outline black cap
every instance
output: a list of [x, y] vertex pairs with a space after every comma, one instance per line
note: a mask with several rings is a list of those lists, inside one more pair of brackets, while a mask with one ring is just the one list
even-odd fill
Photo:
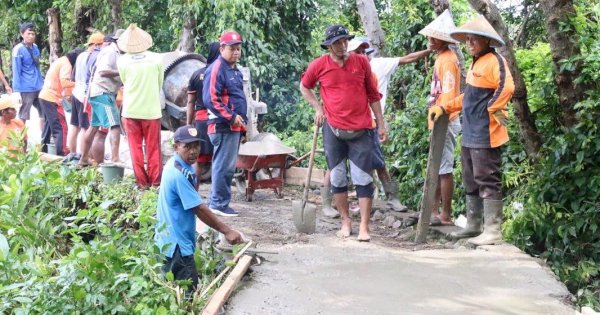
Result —
[[191, 126], [182, 126], [177, 129], [174, 134], [174, 142], [177, 143], [177, 142], [184, 143], [200, 142], [201, 140], [199, 137], [197, 129]]
[[33, 23], [29, 22], [25, 22], [20, 25], [19, 30], [21, 34], [28, 30], [36, 31], [35, 30], [35, 25]]
[[327, 49], [329, 45], [330, 46], [336, 41], [343, 38], [351, 39], [354, 38], [354, 35], [350, 35], [348, 29], [345, 27], [341, 25], [332, 25], [327, 28], [325, 32], [325, 39], [321, 44], [322, 49]]

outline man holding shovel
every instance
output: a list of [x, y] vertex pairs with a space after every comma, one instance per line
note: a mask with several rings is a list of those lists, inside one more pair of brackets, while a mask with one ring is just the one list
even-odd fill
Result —
[[[352, 180], [357, 192], [361, 216], [361, 220], [358, 237], [359, 241], [370, 241], [368, 225], [374, 191], [372, 174], [373, 168], [372, 157], [373, 139], [371, 135], [373, 124], [371, 109], [376, 117], [377, 132], [381, 141], [385, 141], [387, 137], [380, 104], [381, 95], [378, 91], [367, 56], [347, 53], [348, 41], [354, 37], [343, 25], [332, 25], [325, 30], [325, 39], [321, 46], [329, 52], [311, 62], [301, 79], [300, 90], [303, 96], [315, 109], [315, 124], [323, 127], [323, 140], [328, 167], [331, 171], [331, 185], [335, 201], [341, 216], [342, 226], [337, 235], [343, 238], [350, 236], [352, 232], [351, 221], [348, 210], [348, 188], [346, 162], [349, 161]], [[318, 83], [323, 104], [317, 99], [313, 90]]]

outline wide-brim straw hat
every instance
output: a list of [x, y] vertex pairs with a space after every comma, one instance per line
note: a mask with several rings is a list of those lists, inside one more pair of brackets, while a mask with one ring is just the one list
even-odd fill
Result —
[[450, 36], [450, 32], [454, 30], [456, 27], [453, 21], [451, 14], [449, 10], [446, 10], [424, 28], [418, 32], [420, 34], [429, 37], [434, 38], [450, 43], [456, 44], [459, 43]]
[[490, 46], [495, 47], [501, 47], [505, 45], [505, 43], [501, 37], [487, 20], [482, 15], [478, 15], [477, 17], [472, 20], [467, 22], [461, 26], [450, 33], [453, 38], [461, 42], [465, 42], [468, 34], [479, 35], [487, 38], [491, 40]]
[[0, 98], [0, 110], [3, 110], [9, 108], [15, 108], [15, 105], [11, 97], [4, 95], [1, 97]]
[[134, 54], [143, 52], [149, 49], [153, 45], [153, 41], [151, 35], [133, 23], [129, 25], [129, 26], [118, 39], [117, 42], [119, 49], [125, 52]]

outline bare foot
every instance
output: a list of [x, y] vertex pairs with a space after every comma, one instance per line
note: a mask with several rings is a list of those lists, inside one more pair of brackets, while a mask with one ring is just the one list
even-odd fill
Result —
[[351, 229], [352, 229], [351, 224], [351, 219], [347, 218], [346, 219], [342, 219], [342, 225], [340, 230], [336, 233], [337, 237], [342, 238], [346, 238], [350, 236], [352, 232]]
[[439, 216], [440, 222], [441, 220], [441, 225], [454, 225], [454, 224], [450, 216], [444, 216], [443, 214]]
[[368, 229], [368, 227], [366, 226], [361, 225], [357, 239], [360, 242], [368, 242], [370, 241], [370, 237]]

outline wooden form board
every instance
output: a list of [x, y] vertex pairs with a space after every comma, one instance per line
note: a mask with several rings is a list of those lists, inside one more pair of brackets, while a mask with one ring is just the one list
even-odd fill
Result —
[[[308, 168], [298, 167], [292, 167], [286, 170], [285, 175], [285, 184], [292, 185], [305, 185], [306, 177], [308, 173]], [[317, 185], [319, 186], [323, 184], [323, 179], [325, 174], [325, 170], [313, 168], [311, 178], [311, 185]]]
[[252, 257], [248, 255], [243, 255], [232, 271], [221, 286], [216, 291], [208, 302], [201, 315], [214, 315], [219, 314], [221, 308], [225, 303], [249, 267], [252, 261]]
[[448, 127], [449, 115], [442, 115], [435, 123], [432, 131], [430, 135], [430, 144], [425, 182], [424, 184], [420, 215], [417, 227], [417, 232], [415, 242], [418, 243], [425, 243], [429, 226], [432, 209], [436, 203], [435, 198], [435, 194], [439, 178], [439, 172], [442, 154], [444, 147], [445, 139]]

